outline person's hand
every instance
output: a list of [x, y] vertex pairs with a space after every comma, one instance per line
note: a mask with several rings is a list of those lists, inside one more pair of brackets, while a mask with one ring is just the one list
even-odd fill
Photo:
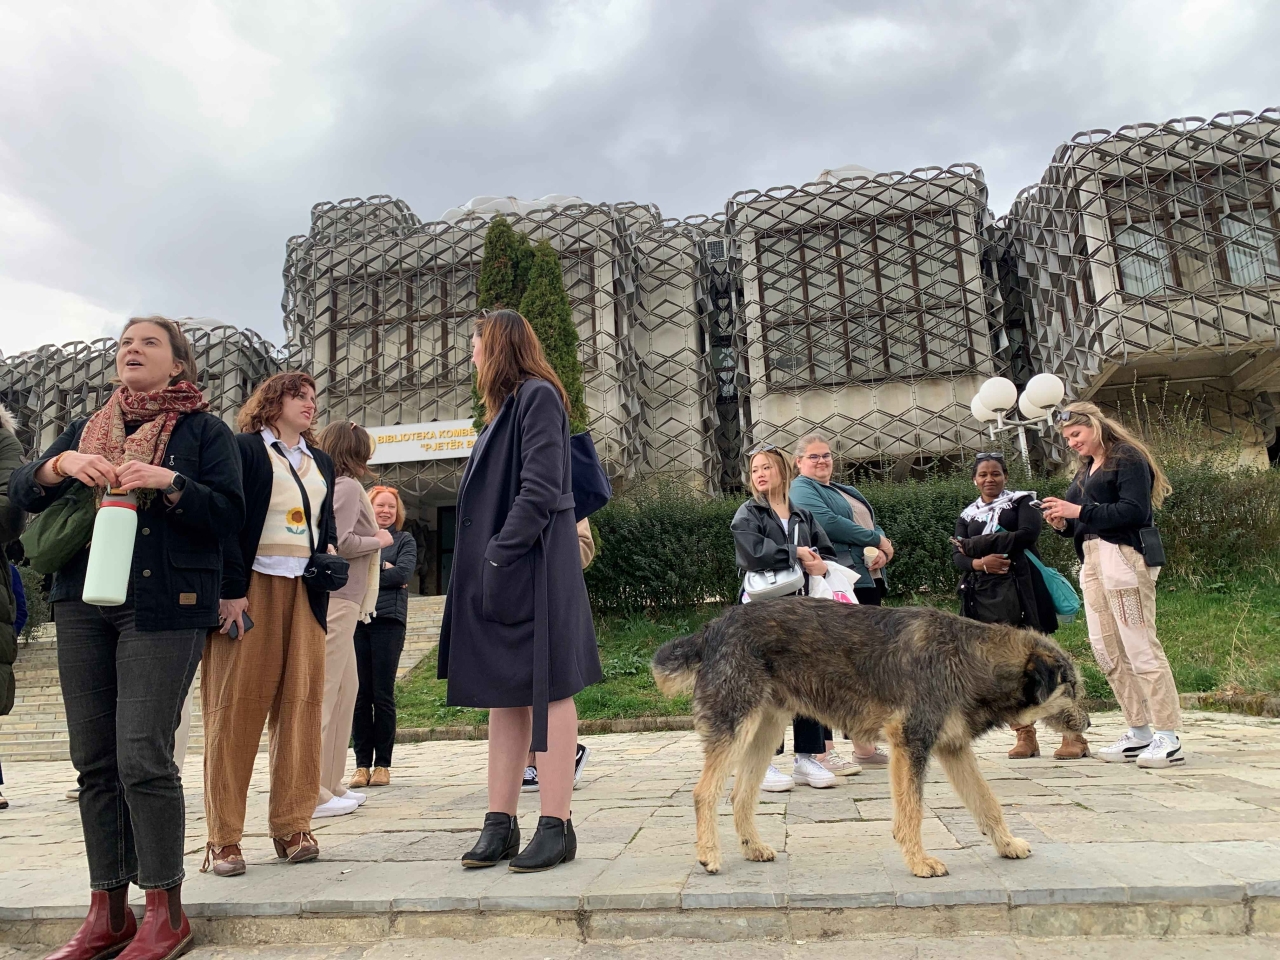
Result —
[[992, 574], [1005, 574], [1010, 569], [1011, 563], [1007, 557], [993, 554], [973, 560], [973, 569]]
[[63, 453], [58, 463], [59, 471], [64, 475], [74, 477], [89, 487], [111, 487], [117, 483], [117, 469], [111, 462], [101, 455], [93, 454], [82, 454], [78, 452], [70, 451]]
[[868, 570], [873, 573], [877, 572], [885, 567], [889, 561], [889, 557], [884, 551], [878, 551], [875, 558], [867, 564]]
[[116, 472], [116, 485], [126, 491], [142, 489], [164, 490], [172, 483], [176, 474], [172, 470], [138, 461], [129, 461], [119, 467]]
[[236, 623], [240, 638], [244, 636], [243, 614], [247, 611], [248, 602], [246, 598], [219, 600], [219, 619], [220, 627], [218, 633], [228, 636], [232, 622]]
[[892, 542], [886, 537], [882, 536], [878, 548], [884, 556], [884, 562], [880, 565], [882, 567], [893, 559], [894, 553], [894, 548]]
[[1079, 518], [1081, 511], [1081, 506], [1072, 502], [1053, 497], [1045, 497], [1042, 503], [1042, 509], [1045, 520], [1056, 530], [1065, 530], [1067, 520]]
[[379, 528], [374, 538], [378, 541], [380, 547], [384, 548], [390, 546], [394, 541], [393, 537], [387, 530]]
[[802, 565], [807, 574], [818, 576], [826, 576], [826, 564], [816, 552], [808, 547], [797, 547], [797, 559]]
[[382, 569], [390, 569], [394, 567], [394, 564], [387, 562], [383, 562]]
[[332, 544], [328, 544], [325, 552], [329, 555], [337, 555], [337, 551], [335, 546]]

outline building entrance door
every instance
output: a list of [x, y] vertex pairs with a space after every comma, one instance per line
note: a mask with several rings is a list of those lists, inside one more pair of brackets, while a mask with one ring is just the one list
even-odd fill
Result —
[[437, 594], [442, 595], [447, 593], [451, 574], [454, 552], [456, 528], [456, 505], [437, 507], [437, 555], [436, 559], [437, 581]]

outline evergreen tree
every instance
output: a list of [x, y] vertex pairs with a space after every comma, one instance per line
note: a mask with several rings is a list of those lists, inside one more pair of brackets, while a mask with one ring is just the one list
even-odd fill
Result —
[[560, 379], [570, 399], [570, 429], [574, 434], [587, 429], [588, 414], [583, 397], [582, 369], [578, 354], [578, 334], [565, 288], [561, 266], [555, 249], [545, 239], [534, 247], [526, 288], [518, 310], [529, 321], [542, 345], [550, 364]]
[[[477, 305], [480, 310], [499, 309], [518, 309], [527, 281], [533, 254], [527, 236], [514, 230], [507, 219], [501, 215], [495, 215], [486, 231], [477, 292]], [[478, 388], [478, 375], [473, 373], [472, 391], [474, 426], [478, 433], [484, 426], [485, 407]]]

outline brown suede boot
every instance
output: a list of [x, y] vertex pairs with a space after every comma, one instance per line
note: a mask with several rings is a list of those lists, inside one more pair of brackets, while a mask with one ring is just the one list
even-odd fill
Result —
[[1068, 733], [1063, 736], [1062, 745], [1055, 751], [1053, 756], [1055, 760], [1075, 760], [1091, 756], [1088, 742], [1082, 735]]
[[1039, 757], [1040, 753], [1034, 724], [1023, 726], [1011, 726], [1017, 735], [1016, 745], [1008, 752], [1009, 759], [1025, 759]]

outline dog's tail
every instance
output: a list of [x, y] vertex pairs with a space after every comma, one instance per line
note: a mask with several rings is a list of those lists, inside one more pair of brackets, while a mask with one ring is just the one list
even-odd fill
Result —
[[656, 651], [652, 660], [651, 669], [656, 684], [663, 696], [672, 697], [691, 692], [696, 680], [698, 669], [702, 662], [710, 625], [705, 625], [696, 632], [688, 636], [676, 638], [667, 642]]

